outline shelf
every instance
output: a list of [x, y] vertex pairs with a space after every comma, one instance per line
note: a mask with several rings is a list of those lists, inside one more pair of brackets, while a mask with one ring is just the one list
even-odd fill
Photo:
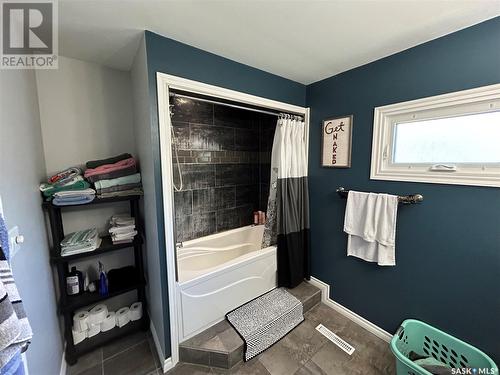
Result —
[[60, 303], [60, 307], [61, 311], [66, 312], [73, 312], [83, 307], [96, 304], [100, 302], [114, 297], [128, 292], [136, 290], [145, 285], [145, 280], [138, 282], [131, 285], [109, 293], [107, 296], [102, 296], [97, 292], [89, 293], [91, 292], [85, 292], [79, 295], [66, 297], [67, 300], [65, 304]]
[[[93, 251], [89, 252], [81, 253], [68, 256], [55, 256], [51, 257], [52, 262], [56, 263], [61, 262], [67, 262], [83, 258], [91, 257], [105, 253], [121, 250], [128, 248], [132, 248], [135, 246], [141, 245], [143, 243], [141, 235], [137, 234], [132, 242], [128, 243], [120, 244], [113, 244], [110, 236], [103, 237], [100, 247]], [[53, 253], [53, 251], [50, 252]]]
[[92, 202], [81, 204], [65, 206], [59, 206], [55, 205], [50, 201], [45, 201], [42, 203], [42, 207], [47, 208], [57, 208], [59, 209], [75, 207], [90, 206], [98, 204], [112, 203], [117, 202], [121, 202], [139, 200], [143, 195], [130, 195], [128, 196], [122, 196], [106, 198], [95, 198]]
[[78, 357], [106, 344], [137, 331], [140, 330], [147, 330], [149, 323], [149, 319], [146, 313], [142, 318], [136, 321], [132, 321], [126, 325], [122, 327], [116, 327], [106, 332], [102, 332], [93, 337], [86, 339], [80, 343], [74, 346], [76, 354]]
[[[142, 244], [143, 244], [142, 227], [139, 212], [139, 201], [143, 195], [131, 195], [100, 199], [96, 198], [90, 203], [67, 206], [61, 206], [53, 205], [51, 201], [44, 201], [41, 205], [48, 215], [52, 240], [55, 245], [51, 250], [51, 262], [57, 266], [59, 289], [58, 313], [63, 314], [65, 331], [64, 335], [67, 340], [66, 351], [66, 359], [69, 364], [75, 364], [82, 355], [110, 342], [140, 329], [147, 330], [149, 326], [149, 319], [145, 312], [142, 319], [136, 322], [132, 322], [121, 328], [116, 327], [107, 332], [101, 333], [80, 343], [75, 346], [71, 337], [71, 329], [73, 322], [73, 313], [80, 309], [90, 307], [126, 293], [135, 293], [138, 301], [142, 302], [146, 306], [145, 286]], [[100, 246], [94, 251], [72, 255], [65, 257], [60, 256], [60, 243], [64, 237], [63, 213], [65, 208], [82, 211], [83, 206], [96, 207], [101, 204], [121, 203], [128, 203], [130, 215], [136, 219], [136, 228], [139, 233], [131, 243], [113, 244], [110, 235], [103, 237]], [[106, 296], [100, 296], [98, 292], [91, 293], [87, 292], [74, 296], [68, 296], [65, 289], [68, 263], [80, 259], [95, 257], [97, 261], [99, 256], [124, 249], [133, 249], [135, 272], [126, 275], [120, 283], [124, 284], [130, 281], [130, 284], [119, 289], [111, 292]], [[114, 282], [119, 283], [120, 279]]]

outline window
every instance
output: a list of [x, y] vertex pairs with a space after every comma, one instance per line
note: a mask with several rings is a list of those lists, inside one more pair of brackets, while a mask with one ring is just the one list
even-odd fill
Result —
[[488, 186], [500, 187], [500, 84], [375, 108], [371, 169], [371, 179]]

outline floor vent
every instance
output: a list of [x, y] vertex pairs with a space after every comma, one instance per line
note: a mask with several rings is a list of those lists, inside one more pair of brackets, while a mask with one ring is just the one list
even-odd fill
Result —
[[317, 332], [318, 331], [326, 337], [344, 351], [350, 355], [355, 351], [355, 348], [345, 341], [338, 336], [330, 330], [321, 324], [319, 324], [316, 328]]

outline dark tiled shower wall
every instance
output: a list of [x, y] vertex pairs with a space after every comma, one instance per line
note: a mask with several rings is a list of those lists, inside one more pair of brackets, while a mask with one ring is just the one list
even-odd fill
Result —
[[183, 98], [174, 97], [172, 122], [175, 137], [174, 141], [178, 146], [177, 158], [173, 149], [174, 183], [179, 186], [178, 162], [180, 166], [183, 180], [183, 190], [175, 193], [176, 230], [178, 242], [189, 240], [218, 232], [251, 224], [253, 220], [252, 212], [258, 210], [266, 211], [269, 189], [270, 161], [276, 118], [272, 116]]

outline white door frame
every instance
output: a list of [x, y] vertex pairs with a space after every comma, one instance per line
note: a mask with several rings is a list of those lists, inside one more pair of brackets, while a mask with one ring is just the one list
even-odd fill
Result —
[[159, 124], [160, 151], [165, 230], [165, 246], [167, 266], [171, 343], [171, 366], [175, 366], [179, 360], [178, 309], [179, 303], [178, 299], [177, 284], [175, 278], [176, 267], [175, 262], [174, 213], [173, 196], [174, 198], [171, 143], [171, 121], [169, 113], [169, 89], [176, 89], [257, 106], [284, 112], [304, 115], [307, 140], [307, 156], [309, 141], [309, 122], [310, 112], [309, 108], [301, 107], [240, 92], [198, 82], [158, 72], [157, 77], [158, 118]]

